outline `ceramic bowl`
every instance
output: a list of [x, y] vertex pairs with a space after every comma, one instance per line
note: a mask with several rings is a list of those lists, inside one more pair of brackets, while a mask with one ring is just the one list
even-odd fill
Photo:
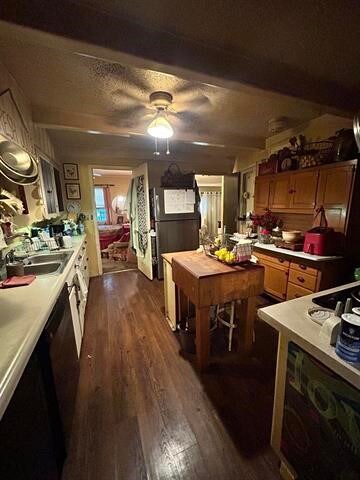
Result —
[[282, 237], [284, 241], [290, 243], [294, 243], [300, 239], [302, 235], [301, 231], [293, 230], [289, 231], [283, 231], [282, 233]]

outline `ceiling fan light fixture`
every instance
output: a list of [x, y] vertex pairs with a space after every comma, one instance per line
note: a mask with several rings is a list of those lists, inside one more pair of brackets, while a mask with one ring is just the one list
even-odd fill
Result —
[[167, 139], [173, 137], [174, 131], [171, 125], [165, 116], [165, 115], [160, 112], [149, 125], [147, 129], [148, 134], [156, 138], [163, 139]]

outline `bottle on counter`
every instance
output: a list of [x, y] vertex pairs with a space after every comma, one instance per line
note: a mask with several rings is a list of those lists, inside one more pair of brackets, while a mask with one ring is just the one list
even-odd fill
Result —
[[345, 313], [341, 315], [341, 321], [340, 332], [336, 344], [336, 352], [339, 357], [351, 363], [360, 364], [360, 316], [353, 313]]

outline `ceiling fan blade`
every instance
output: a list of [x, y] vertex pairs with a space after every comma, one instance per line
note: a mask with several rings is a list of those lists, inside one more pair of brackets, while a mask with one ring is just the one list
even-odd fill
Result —
[[174, 89], [173, 90], [173, 94], [178, 96], [184, 94], [193, 94], [199, 87], [199, 85], [197, 83], [193, 82], [186, 82]]
[[144, 75], [144, 71], [134, 68], [130, 68], [126, 69], [126, 75], [125, 82], [137, 88], [139, 91], [148, 95], [150, 94], [152, 89], [151, 85], [147, 82]]
[[118, 88], [112, 92], [112, 94], [115, 100], [129, 101], [143, 104], [143, 99], [139, 96], [129, 91], [121, 90], [123, 89]]
[[142, 105], [136, 105], [138, 106], [129, 107], [121, 109], [114, 110], [108, 118], [109, 124], [119, 126], [124, 126], [135, 125], [141, 115], [145, 110]]
[[183, 102], [178, 101], [180, 102], [175, 101], [173, 105], [174, 110], [179, 113], [183, 112], [184, 111], [189, 111], [197, 109], [205, 109], [211, 106], [211, 102], [209, 98], [205, 95], [201, 95], [197, 97], [196, 97], [192, 100], [187, 100]]

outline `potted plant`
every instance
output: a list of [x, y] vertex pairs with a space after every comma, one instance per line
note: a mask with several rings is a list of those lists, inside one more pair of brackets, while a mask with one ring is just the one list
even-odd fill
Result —
[[260, 243], [268, 244], [272, 243], [272, 234], [271, 236], [272, 230], [276, 227], [281, 227], [283, 222], [279, 217], [274, 214], [268, 209], [266, 209], [264, 214], [260, 215], [256, 214], [252, 216], [253, 226], [257, 227], [258, 233], [258, 238]]

